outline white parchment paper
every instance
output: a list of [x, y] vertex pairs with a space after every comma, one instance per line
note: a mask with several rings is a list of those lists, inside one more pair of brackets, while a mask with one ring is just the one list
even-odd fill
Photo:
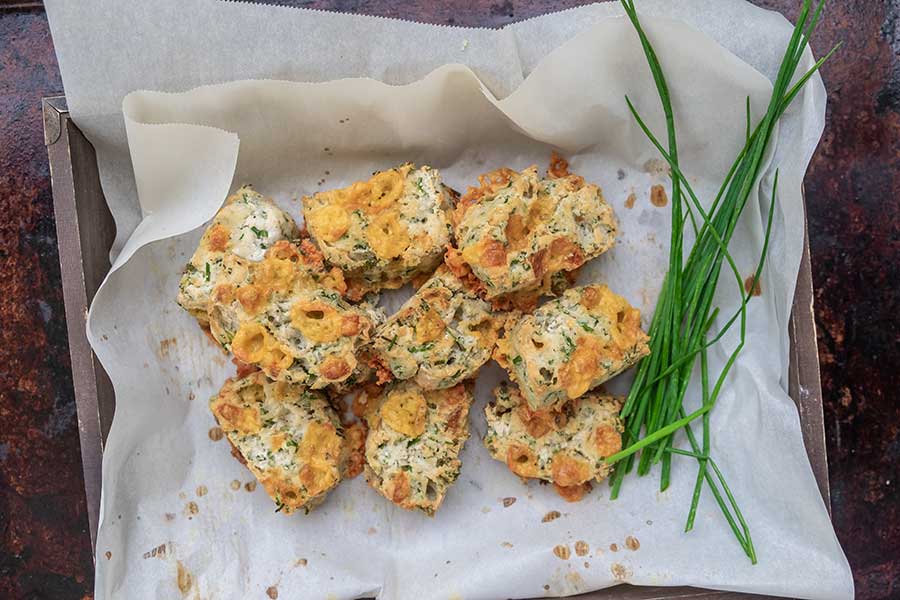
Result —
[[[234, 369], [174, 301], [181, 268], [228, 191], [249, 181], [299, 218], [298, 197], [325, 187], [340, 186], [406, 159], [440, 167], [448, 184], [462, 190], [491, 167], [545, 165], [554, 147], [569, 156], [574, 170], [602, 186], [619, 219], [622, 235], [615, 248], [586, 268], [581, 280], [607, 282], [650, 317], [665, 267], [670, 212], [649, 203], [650, 185], [669, 182], [649, 161], [657, 156], [629, 116], [623, 95], [628, 94], [657, 133], [664, 131], [658, 100], [634, 32], [615, 4], [595, 5], [531, 20], [496, 31], [437, 27], [380, 19], [202, 0], [141, 4], [47, 1], [72, 115], [97, 147], [105, 192], [120, 228], [114, 270], [95, 297], [88, 337], [116, 386], [117, 411], [104, 456], [102, 513], [98, 543], [96, 598], [253, 598], [276, 589], [280, 598], [491, 598], [573, 594], [626, 582], [641, 585], [689, 585], [809, 598], [849, 598], [853, 591], [849, 568], [834, 535], [804, 451], [796, 408], [787, 395], [788, 320], [803, 238], [802, 176], [823, 128], [825, 95], [816, 77], [786, 115], [760, 187], [753, 195], [731, 244], [739, 267], [748, 276], [757, 261], [774, 168], [781, 168], [772, 249], [762, 280], [763, 295], [750, 304], [748, 343], [713, 413], [713, 450], [751, 526], [760, 564], [750, 566], [709, 494], [704, 493], [694, 531], [682, 533], [696, 468], [691, 459], [675, 460], [670, 490], [658, 493], [658, 477], [629, 478], [618, 501], [609, 501], [607, 485], [600, 485], [580, 503], [567, 504], [544, 485], [523, 485], [481, 447], [484, 404], [501, 373], [494, 364], [482, 370], [460, 477], [435, 519], [396, 509], [358, 479], [344, 483], [309, 516], [276, 514], [263, 490], [247, 491], [251, 477], [208, 432], [215, 424], [205, 401]], [[683, 167], [702, 198], [711, 198], [742, 143], [745, 98], [750, 97], [755, 119], [763, 112], [790, 26], [782, 17], [734, 0], [645, 1], [638, 3], [672, 86]], [[739, 300], [735, 285], [722, 284], [717, 299], [727, 316]], [[717, 369], [737, 340], [733, 330], [710, 357]], [[250, 77], [176, 93], [131, 91], [138, 89], [173, 90]], [[572, 558], [563, 561], [551, 551], [558, 545], [568, 545]], [[563, 516], [544, 524], [541, 517], [553, 509]], [[639, 550], [626, 549], [628, 536], [639, 540]], [[86, 39], [96, 51], [84, 57]]]

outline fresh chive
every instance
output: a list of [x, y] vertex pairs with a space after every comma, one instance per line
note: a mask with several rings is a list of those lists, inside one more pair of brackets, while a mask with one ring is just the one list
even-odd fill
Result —
[[563, 337], [565, 341], [566, 347], [564, 353], [567, 359], [572, 353], [576, 348], [576, 344], [572, 340], [567, 334], [563, 333]]
[[250, 228], [252, 232], [256, 235], [257, 238], [267, 238], [268, 236], [268, 231], [264, 229], [259, 229], [254, 226], [251, 226]]
[[408, 352], [412, 353], [425, 352], [432, 349], [434, 346], [434, 342], [427, 342], [419, 346], [410, 346], [407, 348]]
[[[623, 450], [606, 459], [617, 466], [611, 481], [611, 498], [616, 498], [626, 476], [636, 465], [638, 475], [646, 475], [654, 464], [661, 464], [660, 489], [668, 487], [672, 455], [688, 455], [698, 460], [698, 471], [685, 529], [692, 530], [704, 481], [751, 562], [756, 564], [756, 553], [746, 521], [718, 466], [709, 454], [711, 445], [709, 417], [728, 375], [746, 341], [747, 304], [752, 296], [744, 290], [742, 277], [727, 248], [739, 218], [763, 169], [763, 158], [781, 116], [805, 84], [838, 47], [836, 47], [791, 85], [812, 33], [822, 14], [823, 0], [811, 11], [811, 0], [805, 0], [780, 67], [766, 113], [753, 129], [749, 97], [745, 105], [744, 144], [709, 208], [704, 209], [679, 165], [674, 119], [668, 85], [654, 49], [643, 30], [633, 0], [620, 0], [639, 38], [660, 99], [666, 123], [667, 147], [657, 140], [628, 97], [625, 102], [639, 126], [670, 167], [672, 182], [672, 227], [668, 268], [649, 330], [651, 355], [641, 362], [621, 413], [625, 425]], [[712, 303], [723, 265], [733, 275], [741, 297], [740, 307], [712, 338], [709, 332], [720, 311]], [[739, 323], [740, 339], [717, 376], [710, 373], [706, 349], [718, 342], [735, 323]], [[699, 354], [702, 394], [701, 408], [685, 416], [684, 398]], [[778, 170], [775, 172], [763, 245], [754, 275], [759, 280], [768, 250], [778, 183]], [[673, 434], [684, 428], [693, 453], [673, 447]], [[689, 218], [696, 239], [684, 259], [684, 231]], [[689, 423], [702, 417], [702, 446], [696, 439]]]

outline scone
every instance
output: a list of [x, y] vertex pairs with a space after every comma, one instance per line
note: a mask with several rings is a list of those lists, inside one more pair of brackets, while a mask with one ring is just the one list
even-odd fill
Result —
[[473, 398], [473, 384], [469, 382], [448, 389], [425, 391], [411, 381], [395, 383], [385, 388], [371, 386], [356, 399], [354, 409], [357, 414], [363, 414], [368, 424], [369, 432], [366, 442], [366, 478], [369, 484], [392, 502], [405, 509], [418, 509], [432, 516], [441, 504], [449, 488], [457, 479], [461, 466], [459, 455], [469, 435], [468, 414]]
[[242, 378], [227, 380], [219, 393], [210, 400], [210, 408], [227, 438], [240, 455], [242, 461], [259, 481], [277, 506], [276, 512], [290, 513], [296, 510], [308, 511], [321, 502], [329, 491], [337, 485], [341, 477], [342, 430], [339, 418], [322, 393], [306, 389], [299, 385], [271, 381], [259, 370]]
[[556, 157], [546, 179], [540, 179], [535, 165], [518, 173], [509, 169], [499, 169], [479, 178], [482, 186], [470, 189], [460, 200], [454, 215], [454, 226], [459, 258], [466, 263], [483, 286], [486, 297], [491, 299], [505, 296], [528, 293], [539, 295], [550, 291], [554, 276], [561, 272], [573, 271], [590, 259], [603, 253], [613, 245], [616, 235], [616, 224], [612, 208], [607, 204], [599, 187], [584, 182], [583, 178], [568, 173], [564, 162]]
[[441, 261], [443, 252], [450, 240], [450, 224], [444, 209], [449, 208], [452, 192], [442, 183], [439, 171], [426, 166], [416, 167], [409, 163], [377, 173], [371, 179], [340, 189], [318, 193], [303, 198], [303, 215], [309, 231], [329, 261], [346, 272], [351, 286], [351, 296], [354, 300], [370, 290], [398, 288], [418, 275], [431, 272]]
[[271, 200], [245, 186], [229, 197], [216, 215], [203, 235], [198, 247], [184, 271], [180, 282], [177, 303], [195, 317], [203, 325], [208, 324], [207, 311], [210, 295], [216, 284], [227, 282], [234, 272], [234, 263], [256, 262], [262, 260], [267, 249], [279, 241], [296, 237], [297, 229], [295, 222]]
[[601, 481], [608, 476], [613, 467], [603, 460], [622, 448], [622, 424], [618, 416], [621, 406], [621, 400], [595, 392], [591, 392], [565, 404], [557, 410], [532, 411], [515, 386], [503, 382], [494, 391], [495, 401], [486, 406], [487, 431], [483, 441], [492, 457], [506, 464], [513, 473], [524, 478], [536, 478], [553, 483], [557, 492], [568, 501], [578, 501], [588, 489], [592, 480]]
[[547, 302], [532, 313], [516, 320], [506, 328], [504, 337], [499, 340], [494, 357], [507, 370], [531, 408], [537, 410], [558, 406], [567, 401], [577, 398], [636, 363], [641, 358], [649, 353], [648, 337], [640, 328], [640, 312], [604, 285], [592, 285], [569, 289], [560, 297]]
[[375, 327], [384, 317], [368, 305], [354, 306], [345, 301], [335, 287], [343, 281], [338, 273], [317, 274], [319, 287], [310, 287], [309, 273], [296, 267], [300, 261], [294, 253], [295, 248], [286, 245], [282, 249], [286, 258], [272, 250], [262, 262], [249, 265], [240, 284], [220, 284], [213, 291], [209, 311], [210, 331], [215, 340], [242, 362], [260, 367], [271, 379], [301, 384], [316, 390], [344, 382], [360, 371], [358, 356], [369, 343]]
[[493, 313], [490, 304], [465, 287], [461, 281], [445, 266], [441, 266], [398, 311], [376, 330], [373, 347], [379, 362], [389, 370], [394, 378], [401, 380], [411, 379], [424, 389], [442, 389], [451, 387], [475, 376], [478, 370], [490, 357], [505, 316]]

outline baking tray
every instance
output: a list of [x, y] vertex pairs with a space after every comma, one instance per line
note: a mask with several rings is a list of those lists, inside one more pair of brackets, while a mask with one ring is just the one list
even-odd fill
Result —
[[[115, 236], [115, 228], [101, 188], [94, 149], [69, 116], [64, 95], [43, 98], [44, 139], [48, 149], [66, 317], [92, 547], [95, 546], [100, 504], [102, 452], [114, 412], [115, 400], [111, 383], [86, 338], [86, 321], [88, 307], [110, 267], [109, 250]], [[813, 292], [810, 267], [808, 235], [804, 224], [804, 246], [789, 326], [790, 348], [788, 393], [797, 405], [806, 450], [823, 499], [830, 513], [830, 502], [821, 389], [813, 307]], [[626, 600], [644, 600], [682, 598], [733, 600], [758, 596], [693, 588], [635, 587], [627, 584], [579, 596], [580, 600], [596, 600], [614, 597]]]

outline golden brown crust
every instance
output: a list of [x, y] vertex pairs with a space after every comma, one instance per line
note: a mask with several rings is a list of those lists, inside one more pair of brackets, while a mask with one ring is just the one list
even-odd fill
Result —
[[368, 305], [352, 306], [340, 296], [348, 288], [340, 270], [325, 266], [321, 253], [307, 240], [289, 241], [281, 240], [268, 249], [260, 262], [242, 265], [241, 277], [218, 285], [212, 291], [208, 312], [208, 320], [212, 335], [220, 345], [244, 363], [256, 365], [271, 378], [305, 384], [315, 389], [332, 388], [345, 391], [368, 376], [367, 366], [358, 360], [382, 316]]
[[558, 495], [566, 501], [571, 503], [580, 501], [592, 488], [591, 482], [585, 482], [577, 485], [566, 487], [554, 483], [553, 486]]
[[506, 167], [502, 167], [478, 176], [479, 186], [475, 187], [468, 187], [467, 192], [460, 197], [456, 203], [456, 209], [453, 214], [453, 218], [454, 224], [458, 223], [463, 217], [468, 208], [477, 203], [486, 195], [491, 194], [495, 192], [508, 184], [511, 178], [517, 174], [515, 171]]
[[557, 409], [531, 410], [516, 387], [504, 383], [495, 389], [495, 400], [485, 408], [488, 429], [483, 441], [492, 457], [505, 463], [512, 472], [521, 478], [535, 478], [553, 483], [556, 491], [568, 501], [577, 501], [589, 490], [591, 481], [604, 479], [611, 472], [611, 466], [603, 459], [620, 449], [622, 425], [618, 417], [621, 403], [618, 399], [592, 392]]
[[342, 471], [344, 479], [350, 479], [355, 477], [362, 473], [365, 465], [365, 444], [368, 428], [364, 422], [357, 422], [344, 429], [344, 434], [343, 457], [342, 461], [343, 467]]
[[540, 293], [528, 292], [507, 295], [493, 298], [489, 298], [485, 284], [477, 278], [458, 250], [451, 246], [447, 246], [444, 258], [444, 263], [456, 277], [460, 279], [465, 287], [472, 293], [490, 303], [493, 311], [500, 312], [518, 311], [529, 312], [536, 307], [540, 297]]

